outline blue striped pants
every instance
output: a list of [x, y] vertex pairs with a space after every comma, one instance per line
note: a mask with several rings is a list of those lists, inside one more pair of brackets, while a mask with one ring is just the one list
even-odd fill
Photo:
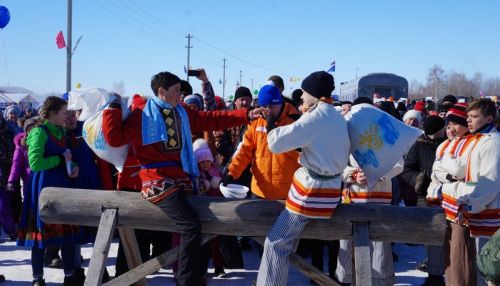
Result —
[[258, 286], [283, 286], [287, 284], [289, 267], [289, 255], [293, 250], [295, 243], [295, 241], [302, 231], [310, 218], [292, 213], [286, 209], [283, 210], [266, 238], [263, 253], [256, 284]]

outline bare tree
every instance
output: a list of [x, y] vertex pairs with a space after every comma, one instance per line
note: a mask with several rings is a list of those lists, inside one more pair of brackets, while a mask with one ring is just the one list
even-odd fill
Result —
[[492, 96], [500, 96], [500, 78], [496, 77], [497, 78], [489, 78], [484, 81], [483, 86], [483, 91], [485, 95]]
[[446, 79], [446, 94], [452, 94], [456, 96], [469, 96], [470, 85], [469, 81], [464, 73], [450, 72], [452, 73], [447, 74]]
[[409, 91], [409, 98], [412, 99], [417, 99], [425, 97], [425, 86], [416, 80], [412, 80], [410, 84]]
[[473, 97], [479, 97], [483, 83], [483, 76], [481, 72], [476, 72], [471, 80], [470, 88], [471, 88], [470, 92], [470, 96]]
[[436, 99], [440, 99], [447, 94], [452, 94], [456, 96], [471, 97], [479, 97], [482, 91], [482, 95], [491, 96], [495, 95], [500, 96], [500, 77], [484, 79], [482, 72], [476, 72], [470, 79], [464, 72], [454, 72], [456, 71], [445, 72], [442, 67], [438, 65], [434, 65], [429, 71], [427, 77], [427, 83], [424, 85], [415, 80], [411, 82], [409, 90], [409, 97], [413, 99], [422, 98], [427, 96], [431, 96]]
[[436, 64], [431, 68], [429, 70], [427, 78], [427, 87], [429, 94], [427, 95], [431, 96], [436, 99], [441, 97], [444, 96], [443, 93], [445, 77], [445, 72], [442, 67]]

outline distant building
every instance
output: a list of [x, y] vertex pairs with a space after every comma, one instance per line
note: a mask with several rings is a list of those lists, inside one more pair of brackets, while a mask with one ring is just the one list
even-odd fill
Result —
[[344, 101], [352, 101], [359, 97], [365, 97], [372, 98], [374, 93], [376, 93], [388, 100], [390, 96], [395, 100], [408, 97], [408, 81], [403, 77], [389, 73], [372, 73], [345, 83], [341, 84], [340, 89], [339, 100]]

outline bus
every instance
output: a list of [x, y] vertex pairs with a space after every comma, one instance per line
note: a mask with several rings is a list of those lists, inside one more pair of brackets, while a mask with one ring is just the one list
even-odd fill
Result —
[[382, 97], [388, 98], [391, 97], [395, 100], [402, 98], [408, 98], [408, 81], [403, 77], [390, 73], [372, 73], [345, 83], [341, 83], [339, 98], [340, 101], [353, 101], [359, 97], [367, 97], [372, 99], [374, 93], [378, 93]]

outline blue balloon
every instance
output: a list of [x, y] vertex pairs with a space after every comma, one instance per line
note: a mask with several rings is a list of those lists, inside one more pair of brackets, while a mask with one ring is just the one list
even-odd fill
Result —
[[8, 9], [4, 6], [0, 6], [0, 29], [2, 29], [5, 27], [6, 27], [10, 20], [10, 13]]

